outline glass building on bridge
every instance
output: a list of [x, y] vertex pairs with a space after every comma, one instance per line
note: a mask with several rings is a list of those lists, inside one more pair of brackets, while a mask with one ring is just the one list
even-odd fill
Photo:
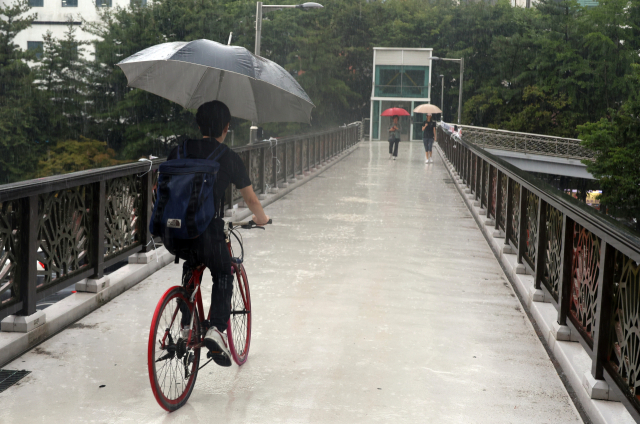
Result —
[[371, 100], [370, 140], [387, 140], [391, 117], [381, 117], [380, 114], [385, 110], [392, 107], [399, 107], [408, 111], [412, 115], [400, 118], [401, 130], [401, 141], [422, 140], [422, 132], [420, 123], [424, 121], [424, 114], [413, 114], [413, 109], [420, 104], [430, 103], [431, 72], [430, 59], [432, 55], [432, 48], [389, 48], [375, 47], [373, 62], [373, 84]]

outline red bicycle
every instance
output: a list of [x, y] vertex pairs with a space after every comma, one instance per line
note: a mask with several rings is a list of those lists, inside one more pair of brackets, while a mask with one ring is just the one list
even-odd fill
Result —
[[[177, 410], [186, 403], [194, 387], [198, 371], [212, 360], [207, 361], [204, 365], [199, 366], [201, 352], [211, 312], [210, 310], [206, 322], [200, 287], [205, 265], [189, 264], [191, 271], [190, 278], [184, 278], [183, 285], [171, 287], [162, 296], [155, 310], [150, 330], [148, 348], [148, 368], [150, 381], [153, 393], [160, 406], [169, 412]], [[247, 229], [260, 228], [253, 221], [225, 224], [226, 243], [231, 257], [234, 279], [231, 303], [231, 313], [227, 328], [228, 345], [234, 361], [240, 366], [247, 361], [251, 338], [251, 302], [248, 282], [243, 263], [244, 254], [242, 240], [235, 230], [239, 228]], [[184, 312], [185, 304], [190, 313], [191, 320], [188, 332], [181, 327], [181, 307]], [[242, 255], [234, 258], [231, 243], [231, 234], [239, 242]]]

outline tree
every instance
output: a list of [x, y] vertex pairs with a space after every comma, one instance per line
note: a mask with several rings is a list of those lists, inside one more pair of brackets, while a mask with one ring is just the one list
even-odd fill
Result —
[[59, 141], [56, 145], [48, 151], [47, 156], [39, 161], [38, 166], [37, 177], [42, 177], [67, 173], [101, 167], [112, 166], [124, 162], [116, 159], [116, 151], [107, 147], [107, 143], [81, 137], [79, 140], [69, 140]]
[[42, 130], [42, 122], [47, 120], [47, 112], [43, 110], [41, 94], [33, 86], [34, 77], [25, 60], [36, 58], [33, 52], [22, 52], [14, 42], [16, 35], [31, 25], [35, 15], [24, 15], [30, 10], [26, 0], [21, 0], [9, 5], [0, 5], [0, 147], [2, 151], [0, 158], [0, 183], [18, 181], [34, 171], [38, 157], [43, 150], [44, 142]]
[[603, 193], [600, 197], [601, 202], [618, 214], [635, 222], [636, 229], [640, 231], [640, 167], [637, 162], [640, 157], [640, 89], [640, 65], [635, 64], [632, 68], [634, 72], [628, 77], [632, 91], [628, 99], [617, 112], [611, 111], [612, 115], [610, 119], [603, 118], [598, 121], [579, 126], [580, 137], [583, 141], [583, 145], [597, 153], [595, 161], [584, 161], [589, 172], [600, 181]]

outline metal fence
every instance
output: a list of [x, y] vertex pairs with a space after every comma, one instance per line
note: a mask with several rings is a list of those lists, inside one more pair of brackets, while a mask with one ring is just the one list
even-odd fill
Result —
[[[0, 319], [12, 314], [30, 315], [35, 313], [37, 301], [61, 289], [85, 278], [102, 278], [105, 268], [137, 252], [152, 250], [148, 230], [155, 193], [158, 167], [164, 158], [151, 162], [141, 162], [9, 184], [0, 187]], [[307, 172], [358, 142], [361, 136], [361, 123], [357, 122], [337, 129], [234, 148], [243, 160], [258, 194]], [[227, 192], [226, 203], [231, 206], [242, 198], [238, 190]]]
[[517, 253], [518, 263], [523, 263], [528, 272], [534, 276], [536, 289], [545, 291], [545, 299], [550, 299], [558, 313], [557, 320], [560, 325], [566, 325], [579, 334], [580, 341], [592, 359], [592, 374], [597, 379], [605, 379], [624, 399], [625, 404], [636, 420], [640, 419], [640, 235], [578, 201], [467, 141], [455, 138], [439, 127], [438, 132], [439, 145], [460, 176], [490, 217], [495, 220], [495, 226]]
[[568, 158], [575, 159], [592, 159], [596, 157], [594, 152], [581, 146], [581, 140], [577, 139], [565, 138], [518, 132], [464, 125], [459, 125], [462, 129], [462, 139], [467, 142], [472, 143], [481, 147], [533, 154]]

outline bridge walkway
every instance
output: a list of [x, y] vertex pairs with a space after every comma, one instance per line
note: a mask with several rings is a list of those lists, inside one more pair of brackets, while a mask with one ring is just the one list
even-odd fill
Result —
[[169, 415], [158, 407], [150, 390], [146, 367], [146, 346], [152, 312], [163, 291], [180, 281], [181, 265], [170, 265], [5, 367], [33, 371], [17, 385], [0, 394], [0, 423], [13, 424], [28, 422], [105, 423], [205, 422], [244, 423], [369, 423], [374, 422], [431, 423], [563, 423], [582, 422], [575, 407], [494, 256], [436, 154], [434, 164], [425, 165], [422, 143], [401, 143], [398, 161], [388, 161], [386, 143], [366, 143], [325, 173], [266, 208], [276, 223], [265, 231], [244, 232], [247, 269], [251, 284], [254, 318], [251, 349], [247, 364], [226, 369], [211, 364], [202, 370], [187, 406]]

